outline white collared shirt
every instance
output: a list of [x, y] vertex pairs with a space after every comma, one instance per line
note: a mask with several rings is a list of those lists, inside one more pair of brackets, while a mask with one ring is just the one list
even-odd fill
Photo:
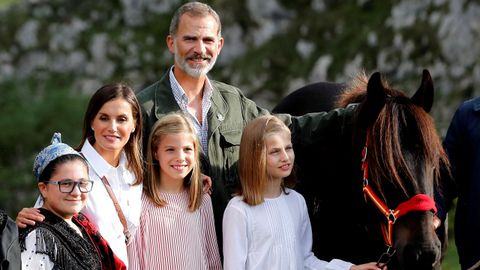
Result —
[[114, 167], [107, 163], [103, 158], [93, 147], [86, 139], [81, 151], [89, 164], [89, 178], [94, 181], [92, 190], [89, 194], [89, 199], [86, 206], [82, 211], [98, 228], [101, 234], [107, 241], [115, 254], [128, 266], [127, 251], [123, 231], [123, 227], [113, 203], [100, 177], [105, 176], [110, 184], [124, 214], [127, 222], [128, 229], [133, 237], [138, 226], [140, 217], [141, 205], [142, 184], [132, 186], [136, 179], [134, 173], [128, 170], [126, 155], [122, 152], [118, 166]]

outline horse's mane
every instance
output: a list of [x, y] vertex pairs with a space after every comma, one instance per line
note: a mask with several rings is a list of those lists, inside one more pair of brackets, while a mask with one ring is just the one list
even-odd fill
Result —
[[[416, 193], [420, 192], [418, 183], [419, 179], [415, 179], [414, 168], [407, 162], [408, 158], [405, 154], [405, 149], [409, 150], [417, 160], [413, 162], [422, 163], [431, 167], [424, 168], [425, 173], [431, 173], [427, 170], [433, 170], [433, 179], [437, 182], [440, 175], [440, 168], [444, 166], [448, 167], [449, 163], [433, 121], [429, 114], [420, 107], [412, 103], [406, 95], [399, 91], [392, 89], [386, 81], [382, 79], [382, 83], [386, 90], [387, 99], [384, 107], [381, 111], [376, 121], [370, 128], [369, 141], [370, 141], [368, 159], [371, 180], [375, 185], [386, 201], [379, 179], [389, 179], [393, 185], [399, 187], [408, 198], [414, 194], [409, 194], [408, 189]], [[336, 105], [343, 107], [351, 103], [360, 103], [365, 99], [368, 80], [367, 76], [363, 72], [354, 78], [347, 88], [339, 97]], [[426, 184], [433, 186], [434, 182]]]
[[[355, 75], [352, 79], [347, 85], [345, 89], [338, 97], [336, 101], [336, 107], [343, 108], [350, 104], [355, 103], [361, 103], [364, 99], [366, 95], [366, 91], [368, 82], [368, 78], [364, 70]], [[387, 88], [390, 88], [387, 81], [382, 80], [383, 85]]]

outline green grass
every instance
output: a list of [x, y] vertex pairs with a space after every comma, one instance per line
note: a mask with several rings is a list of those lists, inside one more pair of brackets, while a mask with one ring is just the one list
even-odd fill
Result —
[[454, 204], [452, 208], [452, 209], [449, 213], [448, 217], [449, 231], [448, 229], [449, 240], [447, 253], [443, 261], [442, 265], [442, 269], [445, 270], [459, 270], [461, 269], [459, 263], [458, 255], [454, 239], [454, 232], [453, 228], [454, 224], [455, 211], [454, 211], [456, 202]]
[[451, 235], [449, 241], [447, 253], [442, 264], [442, 269], [445, 270], [460, 270], [460, 266], [459, 264], [457, 250], [454, 242], [453, 235]]

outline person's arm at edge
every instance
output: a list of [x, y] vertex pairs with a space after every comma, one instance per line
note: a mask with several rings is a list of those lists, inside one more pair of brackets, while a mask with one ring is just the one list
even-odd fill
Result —
[[18, 227], [21, 228], [26, 228], [28, 224], [29, 225], [33, 226], [37, 222], [41, 222], [43, 221], [45, 217], [41, 214], [40, 213], [38, 208], [39, 208], [43, 205], [43, 201], [41, 197], [42, 196], [39, 196], [33, 208], [24, 208], [18, 213], [15, 221]]

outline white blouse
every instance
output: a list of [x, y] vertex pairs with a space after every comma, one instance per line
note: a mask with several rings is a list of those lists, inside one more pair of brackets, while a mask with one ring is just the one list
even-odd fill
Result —
[[36, 253], [36, 230], [32, 230], [26, 237], [25, 240], [25, 244], [26, 250], [21, 252], [22, 270], [52, 270], [55, 265], [50, 259], [49, 255], [38, 253]]
[[92, 190], [89, 194], [89, 199], [86, 206], [82, 211], [98, 228], [101, 234], [107, 241], [115, 254], [128, 266], [127, 250], [123, 230], [123, 226], [113, 203], [100, 177], [105, 176], [112, 188], [112, 189], [126, 219], [129, 232], [133, 236], [139, 224], [141, 208], [141, 199], [143, 184], [132, 186], [135, 181], [135, 175], [127, 167], [127, 161], [125, 153], [121, 154], [119, 165], [114, 167], [107, 163], [103, 158], [86, 139], [81, 151], [89, 164], [89, 178], [94, 181]]

